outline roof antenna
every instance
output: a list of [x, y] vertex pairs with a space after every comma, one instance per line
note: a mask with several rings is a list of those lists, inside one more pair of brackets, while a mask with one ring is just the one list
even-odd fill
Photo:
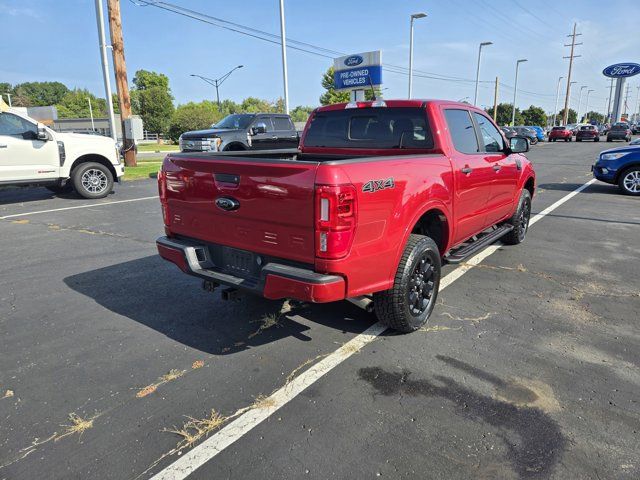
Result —
[[376, 101], [377, 99], [374, 87], [373, 88], [372, 80], [370, 74], [368, 74], [367, 77], [369, 81], [369, 85], [371, 90], [372, 96], [372, 101]]

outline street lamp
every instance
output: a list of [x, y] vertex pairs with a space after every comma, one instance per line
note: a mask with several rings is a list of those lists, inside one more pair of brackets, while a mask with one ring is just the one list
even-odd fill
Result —
[[482, 42], [479, 46], [476, 77], [475, 88], [474, 100], [473, 105], [476, 106], [477, 104], [478, 90], [479, 84], [480, 64], [482, 48], [484, 46], [488, 46], [493, 44], [493, 42]]
[[525, 59], [519, 59], [516, 63], [516, 70], [515, 74], [514, 91], [513, 104], [512, 113], [511, 126], [515, 126], [515, 120], [516, 100], [517, 89], [518, 75], [519, 67], [520, 63], [523, 63], [529, 60]]
[[553, 115], [553, 122], [552, 126], [556, 126], [556, 122], [558, 105], [559, 97], [560, 85], [561, 81], [563, 78], [561, 75], [558, 79], [557, 88], [556, 98], [555, 107]]
[[589, 120], [587, 116], [589, 112], [589, 107], [588, 109], [589, 103], [589, 97], [590, 93], [594, 91], [594, 89], [589, 89], [587, 92], [586, 102], [585, 109], [585, 117], [586, 117], [585, 121], [588, 121]]
[[414, 20], [426, 17], [428, 15], [425, 13], [415, 13], [410, 15], [410, 34], [409, 57], [409, 79], [408, 94], [408, 98], [411, 99], [412, 95], [412, 84], [413, 62], [413, 40]]
[[219, 86], [236, 70], [243, 67], [243, 65], [238, 65], [224, 75], [216, 79], [213, 79], [196, 74], [191, 74], [192, 77], [197, 77], [210, 84], [216, 87], [216, 93], [218, 108], [220, 105], [219, 90]]
[[12, 94], [8, 92], [5, 93], [8, 99], [8, 105], [11, 109], [12, 105], [11, 96]]
[[580, 115], [581, 107], [581, 103], [582, 93], [585, 88], [588, 88], [588, 86], [581, 86], [579, 97], [579, 101], [577, 111], [577, 121], [579, 124], [581, 119]]

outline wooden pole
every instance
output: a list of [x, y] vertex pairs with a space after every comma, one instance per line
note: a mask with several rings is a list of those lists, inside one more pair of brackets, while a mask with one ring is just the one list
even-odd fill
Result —
[[495, 80], [494, 95], [494, 105], [493, 118], [494, 122], [495, 122], [497, 118], [498, 98], [498, 93], [499, 79], [497, 76]]
[[575, 55], [574, 51], [576, 46], [583, 44], [581, 43], [576, 43], [576, 37], [582, 35], [576, 32], [577, 25], [575, 22], [573, 28], [573, 33], [567, 36], [572, 38], [571, 44], [564, 45], [567, 47], [571, 47], [570, 54], [568, 57], [562, 57], [569, 60], [569, 66], [567, 80], [567, 85], [566, 90], [564, 111], [563, 116], [563, 125], [567, 125], [568, 121], [569, 109], [570, 96], [571, 84], [571, 78], [573, 62], [574, 58], [580, 57], [580, 55]]
[[[122, 26], [119, 0], [107, 0], [109, 24], [117, 91], [118, 93], [123, 136], [123, 144], [125, 152], [125, 166], [136, 166], [135, 142], [133, 138], [127, 138], [124, 126], [125, 120], [131, 118], [131, 105], [126, 68], [126, 63], [124, 53], [124, 44], [122, 32]], [[112, 99], [107, 99], [108, 103]]]

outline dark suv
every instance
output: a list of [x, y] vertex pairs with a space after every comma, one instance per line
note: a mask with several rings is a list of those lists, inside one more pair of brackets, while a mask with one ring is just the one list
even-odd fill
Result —
[[585, 126], [581, 126], [578, 131], [576, 135], [576, 141], [580, 142], [584, 140], [592, 140], [599, 143], [600, 137], [600, 133], [597, 127], [593, 125], [587, 125]]
[[186, 132], [181, 135], [179, 140], [180, 150], [184, 152], [255, 150], [288, 149], [297, 148], [299, 139], [298, 134], [290, 117], [284, 114], [231, 114], [212, 126], [210, 129]]
[[612, 125], [611, 128], [607, 134], [607, 142], [610, 142], [614, 140], [622, 140], [628, 142], [631, 140], [632, 134], [628, 123], [623, 122], [619, 122]]

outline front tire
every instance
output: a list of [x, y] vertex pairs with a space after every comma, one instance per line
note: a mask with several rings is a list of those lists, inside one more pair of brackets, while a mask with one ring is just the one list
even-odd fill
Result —
[[618, 181], [618, 185], [620, 189], [624, 194], [634, 196], [640, 196], [640, 166], [633, 166], [622, 172], [620, 176]]
[[441, 274], [441, 257], [436, 243], [430, 238], [425, 236], [412, 234], [409, 238], [397, 269], [393, 285], [391, 289], [374, 294], [373, 300], [374, 310], [379, 321], [388, 327], [403, 333], [414, 332], [426, 324], [434, 308], [438, 292]]
[[503, 243], [510, 245], [516, 245], [521, 243], [525, 240], [529, 225], [531, 210], [531, 195], [529, 191], [523, 188], [517, 208], [513, 215], [505, 224], [514, 226], [513, 230], [503, 237]]
[[88, 199], [97, 199], [106, 197], [113, 190], [114, 180], [111, 171], [105, 166], [99, 163], [91, 162], [81, 164], [75, 168], [72, 174], [72, 180], [75, 191], [81, 196]]

